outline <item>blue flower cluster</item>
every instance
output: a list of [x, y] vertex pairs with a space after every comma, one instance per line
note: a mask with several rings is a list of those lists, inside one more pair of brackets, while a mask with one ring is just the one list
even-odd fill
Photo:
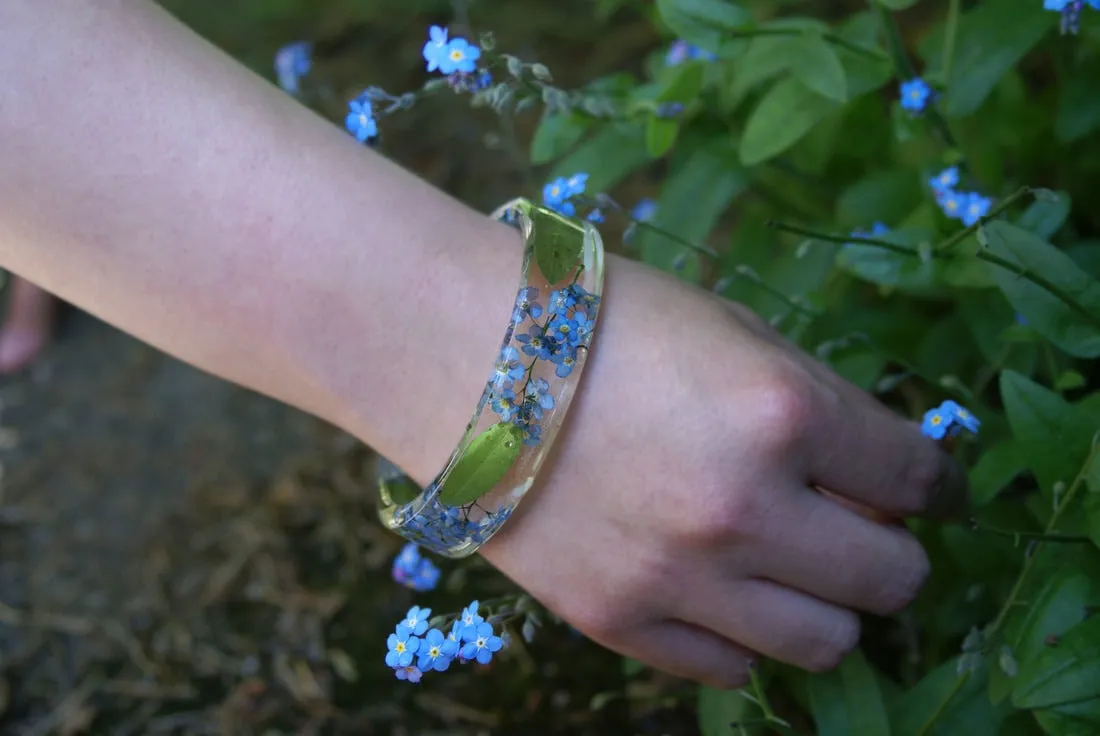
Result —
[[[556, 365], [555, 374], [561, 378], [569, 377], [577, 357], [577, 351], [589, 347], [600, 299], [575, 283], [551, 293], [546, 309], [538, 302], [539, 290], [534, 287], [525, 287], [518, 292], [510, 324], [513, 333], [527, 319], [532, 323], [526, 332], [516, 335], [515, 340], [522, 345], [522, 353], [534, 359], [526, 367], [522, 364], [520, 351], [510, 345], [503, 347], [488, 381], [491, 390], [490, 407], [505, 422], [511, 422], [523, 430], [524, 444], [533, 447], [541, 441], [541, 421], [546, 411], [553, 409], [555, 402], [548, 380], [531, 375], [536, 361], [543, 360]], [[517, 389], [519, 381], [524, 381], [523, 386]], [[541, 324], [536, 320], [545, 317]]]
[[674, 66], [689, 60], [715, 60], [717, 56], [685, 41], [678, 39], [672, 43], [666, 55], [665, 60], [666, 66]]
[[394, 559], [392, 567], [392, 577], [396, 582], [417, 592], [429, 592], [437, 586], [440, 576], [440, 569], [429, 559], [422, 556], [419, 548], [414, 542], [408, 542]]
[[[568, 177], [558, 177], [545, 185], [543, 191], [543, 202], [548, 208], [567, 216], [577, 216], [576, 205], [572, 200], [585, 192], [589, 174], [581, 172]], [[596, 223], [602, 223], [605, 219], [602, 211], [598, 208], [594, 208], [586, 216], [587, 220]]]
[[571, 216], [576, 216], [576, 208], [572, 198], [583, 194], [586, 188], [588, 177], [588, 173], [577, 173], [569, 177], [560, 177], [549, 182], [543, 187], [543, 202], [549, 208], [564, 215]]
[[946, 436], [957, 436], [964, 430], [974, 434], [978, 433], [981, 423], [973, 414], [952, 400], [945, 400], [939, 406], [929, 410], [924, 414], [921, 430], [924, 435], [936, 440], [942, 439]]
[[274, 65], [277, 82], [282, 89], [292, 95], [297, 95], [300, 89], [299, 80], [310, 72], [312, 64], [311, 58], [312, 46], [309, 42], [299, 41], [285, 45], [277, 51], [274, 61]]
[[419, 684], [424, 673], [432, 671], [445, 672], [456, 659], [461, 663], [470, 662], [487, 665], [504, 646], [504, 640], [494, 632], [493, 627], [478, 614], [479, 601], [473, 601], [464, 609], [447, 634], [436, 628], [429, 629], [430, 609], [413, 606], [387, 639], [386, 664], [394, 670], [397, 679]]
[[493, 513], [486, 513], [475, 520], [471, 518], [469, 511], [461, 507], [444, 506], [429, 489], [431, 500], [422, 507], [414, 511], [411, 506], [406, 506], [395, 513], [395, 523], [401, 526], [405, 535], [412, 540], [429, 549], [450, 549], [469, 540], [479, 544], [488, 539], [511, 515], [515, 504], [506, 504]]
[[950, 218], [960, 220], [965, 226], [970, 227], [989, 214], [993, 200], [976, 192], [961, 192], [956, 189], [960, 181], [958, 167], [949, 167], [930, 179], [929, 184], [941, 209]]
[[902, 108], [916, 114], [924, 111], [934, 97], [934, 93], [931, 87], [921, 78], [915, 78], [910, 80], [904, 81], [900, 84], [900, 104]]
[[1080, 16], [1086, 4], [1096, 10], [1100, 10], [1100, 0], [1044, 0], [1044, 9], [1062, 13], [1061, 26], [1061, 34], [1076, 34], [1079, 29]]
[[422, 50], [422, 55], [427, 64], [427, 72], [439, 71], [442, 75], [471, 74], [476, 70], [476, 63], [481, 55], [481, 49], [461, 37], [449, 38], [447, 29], [432, 25], [429, 30], [429, 38]]

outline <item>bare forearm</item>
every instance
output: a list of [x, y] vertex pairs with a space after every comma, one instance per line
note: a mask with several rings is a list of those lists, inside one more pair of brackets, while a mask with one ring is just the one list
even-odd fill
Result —
[[0, 223], [0, 263], [153, 344], [205, 369], [312, 411], [359, 435], [423, 478], [445, 459], [476, 400], [509, 309], [520, 255], [514, 235], [369, 151], [212, 48], [145, 0], [9, 0], [0, 6]]

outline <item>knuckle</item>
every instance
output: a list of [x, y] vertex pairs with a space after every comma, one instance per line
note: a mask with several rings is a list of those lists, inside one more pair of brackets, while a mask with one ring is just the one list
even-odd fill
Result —
[[789, 375], [773, 378], [767, 383], [757, 388], [753, 395], [753, 420], [756, 427], [755, 432], [770, 448], [784, 450], [799, 442], [805, 435], [814, 418], [815, 400], [813, 383], [804, 375], [793, 370]]
[[727, 486], [721, 489], [698, 513], [694, 514], [688, 524], [687, 535], [691, 541], [704, 544], [752, 537], [757, 534], [762, 527], [763, 508], [759, 495], [751, 491], [738, 491]]
[[858, 616], [850, 611], [844, 611], [820, 629], [818, 639], [810, 649], [806, 669], [815, 672], [826, 672], [835, 669], [852, 650], [858, 645], [860, 636], [860, 622]]

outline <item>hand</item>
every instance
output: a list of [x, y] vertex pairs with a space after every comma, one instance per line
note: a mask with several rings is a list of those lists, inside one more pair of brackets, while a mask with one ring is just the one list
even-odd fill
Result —
[[550, 608], [598, 643], [658, 668], [716, 686], [734, 687], [746, 684], [755, 652], [814, 672], [833, 668], [859, 642], [858, 610], [879, 614], [894, 613], [913, 600], [929, 572], [929, 560], [915, 538], [902, 528], [878, 523], [858, 513], [856, 503], [897, 517], [964, 500], [966, 479], [960, 468], [917, 428], [805, 355], [745, 309], [629, 261], [613, 258], [609, 264], [604, 304], [587, 369], [550, 461], [510, 523], [482, 550], [485, 557]]

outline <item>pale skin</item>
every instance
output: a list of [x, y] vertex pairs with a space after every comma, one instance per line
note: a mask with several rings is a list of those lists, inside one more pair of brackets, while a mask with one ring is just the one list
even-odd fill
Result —
[[[145, 0], [6, 0], [0, 11], [0, 264], [193, 365], [323, 417], [369, 444], [426, 484], [452, 451], [486, 380], [515, 296], [520, 256], [516, 235], [354, 141], [224, 55]], [[551, 460], [505, 529], [481, 550], [486, 559], [587, 635], [606, 646], [675, 674], [727, 688], [745, 683], [750, 661], [761, 655], [813, 670], [831, 669], [859, 640], [858, 612], [893, 613], [912, 601], [930, 570], [918, 541], [901, 527], [879, 524], [813, 489], [898, 517], [962, 499], [964, 477], [952, 460], [917, 429], [792, 346], [746, 310], [628, 260], [612, 256], [590, 361]]]

